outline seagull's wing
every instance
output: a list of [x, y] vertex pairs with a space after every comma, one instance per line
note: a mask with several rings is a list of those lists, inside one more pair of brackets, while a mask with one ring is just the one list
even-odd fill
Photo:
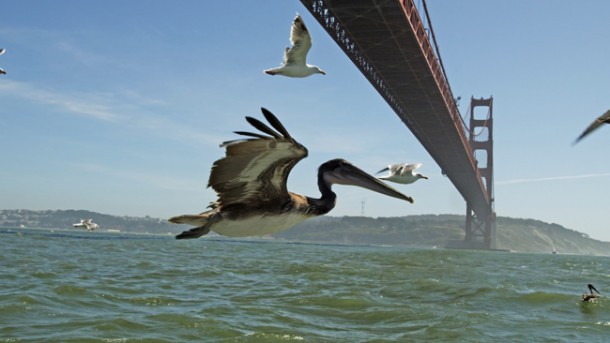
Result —
[[401, 171], [404, 165], [399, 163], [397, 164], [393, 164], [389, 166], [390, 172], [393, 175], [399, 174]]
[[281, 205], [289, 201], [290, 197], [286, 186], [288, 176], [292, 168], [302, 159], [307, 156], [308, 152], [306, 148], [293, 139], [284, 127], [272, 113], [263, 108], [263, 114], [273, 129], [257, 119], [245, 117], [250, 124], [263, 133], [235, 132], [253, 138], [230, 141], [222, 144], [226, 149], [226, 156], [214, 163], [208, 184], [218, 193], [217, 205], [225, 207], [234, 206], [245, 206], [253, 208], [267, 204], [271, 202]]
[[293, 46], [285, 51], [285, 63], [287, 64], [306, 65], [306, 57], [312, 45], [310, 34], [301, 17], [297, 14], [291, 26], [290, 41]]
[[1, 55], [5, 53], [5, 49], [4, 48], [0, 48], [0, 55]]
[[605, 123], [610, 125], [610, 110], [609, 110], [604, 113], [604, 114], [597, 118], [596, 118], [594, 122], [590, 124], [590, 126], [576, 139], [575, 143], [576, 143], [589, 134], [597, 129]]
[[401, 170], [401, 175], [403, 175], [409, 172], [413, 172], [414, 171], [422, 166], [422, 163], [417, 163], [413, 164], [407, 164], [403, 165], [402, 172]]
[[387, 171], [389, 171], [389, 166], [380, 170], [375, 174], [377, 174]]
[[389, 175], [395, 175], [400, 169], [402, 165], [403, 164], [391, 164], [377, 172], [377, 174], [387, 171], [389, 171]]

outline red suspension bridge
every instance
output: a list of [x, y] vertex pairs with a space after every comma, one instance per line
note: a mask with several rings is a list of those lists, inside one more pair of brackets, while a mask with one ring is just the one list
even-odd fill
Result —
[[[495, 215], [493, 207], [493, 99], [471, 99], [469, 123], [465, 123], [460, 114], [445, 73], [424, 1], [423, 5], [427, 28], [418, 12], [413, 0], [300, 0], [386, 101], [429, 153], [466, 201], [465, 240], [459, 244], [465, 247], [495, 249]], [[474, 118], [476, 107], [487, 107], [487, 118]], [[483, 157], [479, 162], [474, 155]]]

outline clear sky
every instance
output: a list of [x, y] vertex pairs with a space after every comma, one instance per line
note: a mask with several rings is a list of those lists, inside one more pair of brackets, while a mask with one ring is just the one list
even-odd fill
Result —
[[[431, 178], [412, 185], [393, 185], [416, 200], [414, 205], [354, 187], [335, 186], [339, 201], [332, 215], [401, 216], [415, 214], [465, 214], [465, 202], [421, 145], [299, 1], [128, 1], [32, 0], [3, 2], [0, 26], [0, 47], [7, 49], [0, 62], [8, 74], [0, 77], [0, 209], [85, 209], [110, 214], [167, 218], [174, 215], [200, 212], [216, 196], [206, 185], [212, 163], [225, 154], [219, 143], [236, 138], [232, 130], [251, 130], [243, 116], [261, 117], [260, 106], [275, 112], [294, 137], [309, 148], [309, 156], [295, 167], [288, 182], [290, 191], [317, 197], [316, 168], [327, 159], [343, 157], [372, 174], [392, 162], [422, 162], [421, 173]], [[572, 143], [593, 119], [610, 108], [610, 43], [609, 0], [469, 1], [428, 0], [428, 6], [454, 96], [462, 96], [460, 110], [466, 113], [469, 98], [494, 96], [495, 180], [495, 209], [499, 216], [537, 219], [566, 226], [601, 240], [610, 241], [607, 199], [610, 188], [610, 159], [605, 148], [610, 141], [610, 127], [604, 127], [573, 147]], [[301, 80], [264, 75], [261, 70], [279, 65], [288, 40], [289, 26], [296, 12], [301, 13], [315, 41], [307, 60], [328, 72]]]

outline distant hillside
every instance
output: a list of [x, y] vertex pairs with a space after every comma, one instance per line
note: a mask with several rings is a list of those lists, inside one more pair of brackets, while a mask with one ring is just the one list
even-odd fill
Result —
[[592, 239], [587, 235], [583, 233], [569, 229], [557, 224], [551, 224], [532, 219], [518, 219], [503, 217], [498, 217], [496, 221], [497, 229], [497, 237], [499, 248], [525, 252], [548, 252], [554, 249], [559, 253], [567, 253], [587, 255], [610, 255], [610, 242], [604, 242]]
[[446, 245], [448, 241], [463, 239], [464, 235], [463, 229], [465, 220], [464, 216], [452, 215], [437, 216], [433, 215], [422, 215], [418, 216], [394, 217], [381, 217], [377, 218], [363, 217], [331, 217], [327, 216], [313, 219], [302, 223], [289, 230], [273, 235], [277, 237], [292, 240], [322, 242], [329, 242], [351, 244], [378, 244], [422, 246], [435, 246], [442, 247]]
[[19, 227], [22, 225], [26, 227], [49, 228], [59, 229], [60, 228], [72, 228], [74, 223], [79, 223], [81, 219], [91, 219], [100, 226], [99, 230], [104, 231], [110, 229], [118, 230], [128, 232], [136, 232], [161, 234], [180, 231], [177, 225], [168, 223], [166, 219], [162, 219], [147, 217], [116, 216], [97, 213], [85, 210], [48, 210], [42, 211], [20, 210], [0, 210], [0, 227]]
[[[415, 215], [403, 217], [335, 217], [325, 216], [304, 222], [287, 231], [275, 234], [273, 238], [295, 241], [326, 243], [353, 244], [396, 245], [427, 247], [445, 247], [450, 241], [463, 240], [465, 217], [460, 215]], [[582, 233], [565, 228], [557, 224], [551, 224], [536, 220], [498, 217], [496, 222], [498, 248], [516, 251], [550, 253], [555, 249], [558, 253], [564, 253], [590, 255], [610, 255], [610, 243], [595, 240]], [[73, 223], [77, 223], [82, 219], [91, 219], [100, 225], [100, 230], [114, 229], [126, 232], [152, 233], [156, 234], [179, 233], [189, 226], [171, 224], [164, 219], [145, 217], [120, 217], [83, 210], [53, 210], [41, 211], [19, 210], [0, 210], [0, 227], [14, 227], [71, 228]]]
[[[444, 247], [451, 241], [464, 239], [465, 217], [460, 215], [414, 215], [403, 217], [376, 218], [362, 217], [321, 217], [304, 222], [287, 231], [274, 235], [275, 237], [298, 241], [329, 242], [348, 244], [379, 244], [429, 247], [433, 246]], [[498, 217], [496, 221], [497, 233], [497, 248], [523, 252], [534, 252], [551, 253], [554, 249], [559, 253], [564, 253], [590, 255], [610, 255], [610, 243], [595, 240], [582, 233], [565, 228], [557, 224], [551, 224], [531, 219], [519, 219], [504, 217]]]

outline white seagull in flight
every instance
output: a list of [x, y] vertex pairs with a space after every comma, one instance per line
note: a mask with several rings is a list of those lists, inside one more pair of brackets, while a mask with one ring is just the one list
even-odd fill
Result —
[[376, 173], [378, 174], [387, 171], [389, 171], [388, 175], [382, 176], [378, 178], [380, 179], [397, 183], [404, 184], [410, 184], [415, 182], [420, 179], [427, 179], [429, 178], [419, 173], [414, 172], [423, 165], [421, 163], [409, 164], [404, 164], [392, 164]]
[[610, 110], [608, 110], [602, 115], [595, 119], [595, 121], [578, 137], [574, 143], [575, 144], [581, 140], [583, 138], [588, 135], [592, 132], [597, 129], [605, 123], [610, 125]]
[[274, 68], [264, 70], [265, 73], [271, 75], [281, 75], [289, 77], [302, 78], [318, 73], [325, 75], [326, 73], [316, 66], [307, 64], [306, 61], [307, 54], [312, 45], [311, 37], [308, 30], [299, 14], [297, 14], [291, 26], [290, 41], [293, 46], [285, 48], [283, 62], [281, 66]]

